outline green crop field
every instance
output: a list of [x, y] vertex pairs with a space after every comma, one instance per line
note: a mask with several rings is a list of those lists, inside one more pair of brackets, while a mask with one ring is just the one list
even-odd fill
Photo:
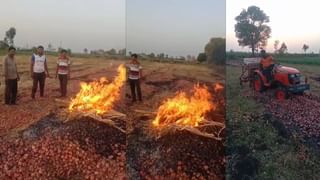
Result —
[[297, 64], [304, 65], [319, 65], [320, 67], [320, 56], [316, 57], [293, 57], [295, 56], [291, 57], [290, 56], [288, 57], [275, 57], [276, 61], [280, 62], [281, 63]]

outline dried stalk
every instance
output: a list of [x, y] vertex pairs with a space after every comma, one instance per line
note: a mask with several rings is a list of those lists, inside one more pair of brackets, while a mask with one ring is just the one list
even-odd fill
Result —
[[144, 115], [154, 115], [158, 113], [155, 112], [142, 110], [136, 109], [135, 108], [134, 112], [140, 113]]
[[102, 116], [96, 114], [91, 112], [85, 112], [87, 113], [79, 112], [72, 112], [67, 114], [66, 122], [79, 119], [82, 117], [88, 117], [100, 122], [102, 122], [110, 126], [115, 128], [121, 132], [124, 133], [126, 133], [126, 131], [118, 126], [116, 124], [112, 119], [123, 119], [127, 116], [119, 112], [113, 110]]
[[[166, 127], [160, 127], [158, 130], [158, 137], [156, 138], [159, 138], [171, 132], [180, 131], [186, 130], [187, 131], [193, 134], [204, 137], [214, 139], [220, 141], [222, 140], [222, 136], [221, 138], [220, 135], [225, 128], [225, 125], [222, 123], [213, 121], [209, 121], [205, 120], [206, 121], [203, 121], [202, 125], [196, 127], [186, 126], [176, 124], [172, 123], [173, 124], [166, 125]], [[201, 131], [201, 130], [199, 129], [204, 127], [219, 127], [220, 129], [216, 136], [215, 134], [212, 133], [209, 133]]]

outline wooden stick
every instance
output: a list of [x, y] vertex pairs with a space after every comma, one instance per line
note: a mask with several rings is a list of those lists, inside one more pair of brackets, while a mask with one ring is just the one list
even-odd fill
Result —
[[[121, 132], [124, 133], [126, 133], [126, 131], [116, 125], [116, 123], [112, 120], [108, 118], [103, 118], [100, 116], [94, 113], [90, 112], [83, 113], [79, 112], [74, 112], [70, 114], [69, 115], [65, 122], [78, 119], [80, 117], [87, 117], [91, 118], [100, 122], [102, 122], [111, 126], [115, 128]], [[117, 113], [118, 117], [123, 117], [124, 114], [120, 113]], [[116, 112], [115, 110], [113, 113]]]
[[154, 115], [158, 113], [155, 112], [142, 110], [136, 109], [133, 111], [135, 112], [143, 114], [151, 115], [155, 114]]
[[[185, 130], [193, 134], [204, 137], [214, 139], [219, 141], [223, 139], [220, 137], [220, 133], [223, 131], [220, 129], [219, 133], [218, 131], [218, 136], [215, 135], [215, 134], [203, 132], [198, 129], [194, 127], [184, 126], [174, 124], [170, 124], [162, 129], [160, 129], [160, 131], [158, 135], [158, 139], [159, 138], [168, 133], [174, 131], [178, 130], [181, 131]], [[223, 130], [225, 127], [222, 128]]]

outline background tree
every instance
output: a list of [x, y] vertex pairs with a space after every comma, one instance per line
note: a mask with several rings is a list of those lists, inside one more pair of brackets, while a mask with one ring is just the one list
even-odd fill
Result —
[[304, 44], [302, 48], [305, 54], [306, 54], [306, 53], [309, 48], [310, 47], [306, 44]]
[[278, 48], [280, 41], [279, 40], [275, 40], [274, 45], [274, 53], [278, 54], [276, 53], [278, 53]]
[[281, 45], [281, 46], [278, 51], [280, 53], [278, 54], [283, 54], [287, 53], [287, 49], [288, 51], [287, 45], [283, 42]]
[[6, 30], [5, 38], [6, 39], [4, 39], [7, 44], [11, 46], [14, 46], [14, 38], [16, 34], [16, 29], [13, 27], [11, 27], [7, 32]]
[[206, 53], [199, 53], [198, 58], [197, 56], [197, 61], [202, 62], [208, 61], [207, 60], [207, 58]]
[[88, 49], [86, 48], [85, 47], [83, 51], [86, 55], [88, 53]]
[[48, 46], [48, 50], [51, 51], [53, 50], [53, 47], [51, 43], [49, 43]]
[[188, 60], [186, 61], [191, 61], [192, 57], [191, 55], [187, 55], [186, 59]]
[[155, 54], [154, 53], [150, 53], [148, 56], [151, 58], [155, 58]]
[[126, 54], [126, 49], [124, 48], [125, 49], [120, 49], [118, 52], [119, 55], [125, 56]]
[[106, 52], [110, 55], [116, 55], [117, 53], [117, 51], [113, 48], [108, 51]]
[[67, 49], [67, 52], [70, 56], [72, 54], [72, 50], [71, 49]]
[[165, 55], [164, 53], [160, 53], [159, 55], [158, 53], [158, 58], [160, 59], [164, 59]]
[[0, 49], [5, 49], [9, 47], [9, 45], [4, 41], [0, 41]]
[[267, 45], [267, 41], [270, 37], [271, 29], [268, 25], [265, 24], [269, 22], [269, 18], [259, 7], [255, 6], [251, 6], [246, 10], [244, 9], [235, 19], [237, 22], [235, 26], [235, 30], [236, 36], [238, 40], [239, 45], [243, 47], [248, 46], [250, 47], [252, 52], [252, 56], [254, 56], [255, 52], [261, 47], [263, 47]]
[[226, 55], [226, 42], [225, 38], [211, 38], [209, 42], [205, 47], [205, 52], [207, 57], [207, 61], [208, 63], [223, 64], [225, 63]]

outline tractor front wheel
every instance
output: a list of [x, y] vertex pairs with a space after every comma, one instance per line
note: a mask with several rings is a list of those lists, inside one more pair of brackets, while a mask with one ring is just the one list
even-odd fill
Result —
[[265, 88], [262, 78], [257, 74], [254, 76], [253, 87], [256, 92], [260, 92], [264, 91]]
[[281, 100], [289, 99], [288, 98], [288, 93], [286, 89], [284, 88], [278, 88], [275, 93], [276, 99]]

